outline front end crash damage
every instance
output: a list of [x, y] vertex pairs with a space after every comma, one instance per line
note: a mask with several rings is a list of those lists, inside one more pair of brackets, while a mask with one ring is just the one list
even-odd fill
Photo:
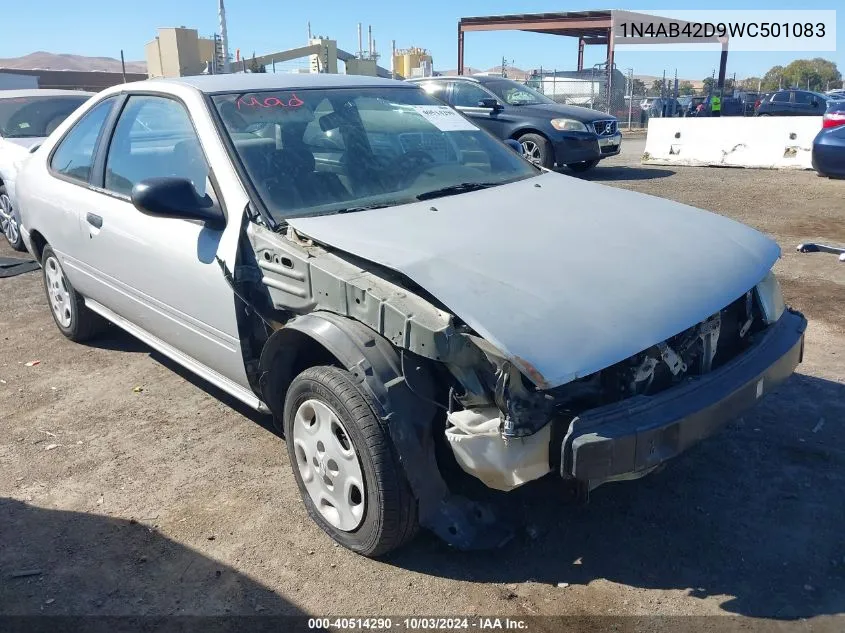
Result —
[[[255, 261], [250, 273], [232, 279], [236, 289], [246, 293], [256, 312], [261, 314], [270, 343], [297, 331], [315, 339], [341, 360], [373, 395], [396, 446], [413, 491], [419, 503], [420, 521], [454, 546], [464, 549], [494, 546], [509, 537], [488, 508], [452, 494], [440, 474], [434, 456], [433, 435], [445, 427], [445, 437], [459, 466], [491, 488], [507, 491], [557, 470], [563, 477], [579, 481], [587, 491], [604, 482], [643, 475], [719, 426], [708, 422], [665, 451], [639, 446], [635, 424], [644, 422], [626, 415], [627, 407], [655, 401], [718, 375], [720, 383], [748, 378], [747, 374], [722, 375], [767, 339], [785, 317], [791, 322], [786, 335], [755, 362], [776, 362], [772, 349], [789, 357], [775, 372], [783, 379], [800, 360], [796, 345], [803, 349], [803, 318], [785, 310], [776, 283], [771, 275], [730, 304], [687, 329], [613, 365], [555, 386], [525, 358], [508, 357], [403, 274], [360, 258], [316, 244], [290, 227], [280, 234], [250, 222], [246, 232]], [[253, 375], [263, 398], [279, 415], [279, 377], [274, 377], [267, 342]], [[616, 458], [624, 442], [633, 443], [635, 452], [644, 450], [653, 456], [650, 461]], [[358, 333], [342, 343], [326, 341], [344, 331]], [[720, 420], [728, 419], [741, 402], [719, 410]], [[603, 426], [607, 412], [612, 413], [613, 433]], [[766, 388], [779, 382], [770, 376]]]

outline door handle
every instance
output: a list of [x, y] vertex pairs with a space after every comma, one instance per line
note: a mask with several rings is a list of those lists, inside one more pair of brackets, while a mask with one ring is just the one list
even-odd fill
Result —
[[87, 222], [94, 227], [99, 229], [102, 227], [103, 221], [102, 217], [98, 215], [91, 213], [87, 213], [86, 218]]

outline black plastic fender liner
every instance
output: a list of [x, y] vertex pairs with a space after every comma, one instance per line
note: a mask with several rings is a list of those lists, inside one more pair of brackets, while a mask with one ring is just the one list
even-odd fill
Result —
[[[373, 401], [379, 417], [388, 430], [413, 493], [417, 500], [420, 524], [433, 531], [449, 544], [459, 549], [482, 549], [499, 546], [510, 539], [511, 531], [498, 523], [491, 510], [473, 501], [451, 494], [436, 464], [431, 424], [437, 409], [431, 400], [434, 391], [432, 378], [427, 368], [412, 354], [405, 354], [404, 366], [414, 387], [412, 392], [402, 372], [402, 361], [398, 352], [388, 340], [361, 323], [329, 312], [318, 311], [292, 319], [285, 327], [275, 332], [267, 342], [261, 356], [262, 390], [273, 387], [265, 380], [274, 362], [293, 364], [297, 349], [286, 355], [285, 343], [305, 335], [318, 343], [347, 369]], [[266, 393], [265, 401], [278, 399], [281, 395]]]

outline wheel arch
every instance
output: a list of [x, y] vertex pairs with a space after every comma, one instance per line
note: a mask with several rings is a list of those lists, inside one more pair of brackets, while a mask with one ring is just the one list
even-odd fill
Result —
[[551, 142], [551, 140], [548, 134], [536, 128], [532, 127], [520, 127], [511, 134], [510, 138], [514, 140], [518, 140], [518, 138], [526, 134], [536, 134], [543, 137], [548, 141]]
[[[272, 335], [265, 344], [259, 362], [261, 377], [259, 382], [262, 396], [276, 416], [282, 415], [285, 395], [298, 367], [306, 368], [329, 360], [348, 371], [373, 404], [375, 412], [388, 432], [418, 505], [421, 525], [432, 529], [448, 542], [462, 547], [476, 536], [472, 527], [473, 515], [462, 516], [468, 506], [455, 506], [437, 465], [434, 451], [432, 424], [438, 411], [431, 397], [434, 387], [433, 377], [424, 359], [412, 354], [408, 357], [380, 335], [361, 323], [332, 313], [319, 311], [295, 318]], [[413, 372], [413, 388], [408, 382], [404, 371]]]
[[300, 373], [310, 367], [327, 364], [345, 368], [372, 399], [380, 418], [388, 422], [394, 415], [402, 420], [423, 418], [428, 422], [434, 415], [434, 405], [425, 401], [433, 394], [433, 379], [423, 364], [415, 362], [414, 391], [423, 394], [424, 398], [417, 397], [408, 387], [403, 375], [401, 355], [389, 341], [366, 326], [349, 318], [322, 311], [296, 317], [272, 334], [263, 347], [259, 362], [260, 379], [259, 384], [262, 397], [276, 416], [281, 417], [284, 407], [284, 398], [291, 381]]
[[29, 235], [34, 256], [39, 263], [41, 262], [44, 248], [50, 243], [43, 235], [43, 234], [36, 230], [29, 230]]

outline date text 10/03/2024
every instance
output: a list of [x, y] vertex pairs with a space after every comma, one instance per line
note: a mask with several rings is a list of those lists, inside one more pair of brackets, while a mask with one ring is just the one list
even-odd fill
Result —
[[346, 629], [359, 630], [365, 629], [377, 631], [406, 630], [503, 630], [526, 631], [529, 624], [524, 620], [505, 617], [482, 617], [470, 618], [464, 617], [450, 618], [428, 617], [416, 617], [395, 619], [379, 617], [375, 618], [354, 617], [350, 618], [336, 618], [309, 618], [308, 623], [308, 629], [331, 629], [342, 630]]

